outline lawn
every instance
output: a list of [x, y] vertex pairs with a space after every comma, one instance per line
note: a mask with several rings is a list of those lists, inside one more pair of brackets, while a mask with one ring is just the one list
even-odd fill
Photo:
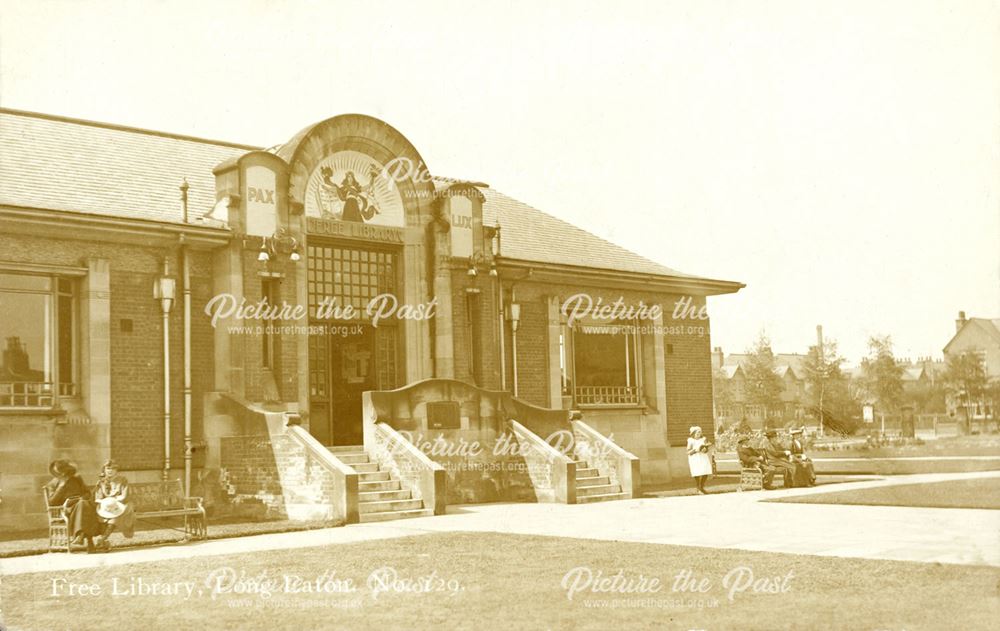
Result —
[[[136, 628], [148, 631], [191, 628], [292, 630], [329, 628], [434, 629], [472, 628], [553, 629], [663, 628], [668, 629], [989, 629], [1000, 614], [996, 587], [1000, 572], [997, 568], [831, 558], [659, 545], [497, 534], [447, 533], [315, 548], [177, 560], [75, 571], [11, 576], [3, 579], [0, 604], [11, 630], [100, 629]], [[172, 592], [165, 595], [132, 593], [155, 585]], [[678, 574], [701, 591], [679, 590]], [[321, 593], [304, 591], [318, 585]]]
[[928, 507], [935, 508], [967, 508], [1000, 509], [1000, 477], [992, 477], [928, 483], [901, 485], [863, 489], [838, 491], [804, 496], [769, 500], [768, 501], [800, 503]]

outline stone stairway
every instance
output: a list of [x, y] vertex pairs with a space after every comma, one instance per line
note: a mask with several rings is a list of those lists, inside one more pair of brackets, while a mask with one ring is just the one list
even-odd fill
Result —
[[578, 504], [624, 499], [628, 496], [621, 489], [620, 485], [611, 483], [608, 476], [603, 476], [597, 468], [591, 468], [588, 462], [581, 460], [576, 460], [576, 492]]
[[358, 502], [359, 522], [364, 523], [375, 522], [433, 515], [433, 509], [424, 507], [424, 500], [412, 498], [411, 491], [402, 488], [400, 481], [389, 472], [381, 470], [378, 463], [371, 462], [363, 446], [336, 446], [327, 448], [342, 462], [359, 473], [359, 498]]

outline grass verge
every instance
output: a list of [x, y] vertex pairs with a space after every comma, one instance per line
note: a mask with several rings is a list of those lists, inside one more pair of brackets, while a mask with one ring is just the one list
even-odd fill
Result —
[[[293, 630], [325, 628], [368, 629], [468, 629], [495, 624], [505, 628], [576, 629], [642, 628], [673, 629], [990, 629], [1000, 613], [996, 588], [1000, 570], [992, 568], [834, 558], [661, 545], [498, 534], [443, 533], [372, 542], [237, 555], [205, 557], [64, 572], [20, 575], [3, 578], [0, 594], [10, 630], [111, 629], [122, 625], [149, 630], [188, 628]], [[654, 577], [661, 585], [656, 591], [623, 592], [614, 585], [653, 588]], [[151, 589], [157, 585], [168, 594], [134, 593], [142, 586]], [[595, 583], [611, 591], [592, 591]], [[568, 586], [580, 587], [569, 598]]]
[[991, 477], [882, 487], [839, 491], [768, 500], [775, 502], [823, 504], [838, 504], [943, 508], [959, 508], [1000, 509], [1000, 477]]

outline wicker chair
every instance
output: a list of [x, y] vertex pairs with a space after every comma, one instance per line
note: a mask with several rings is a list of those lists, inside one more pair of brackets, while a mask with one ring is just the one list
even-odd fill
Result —
[[740, 483], [737, 490], [741, 492], [745, 490], [763, 490], [763, 470], [758, 466], [754, 467], [741, 467], [741, 474]]
[[45, 502], [45, 506], [49, 530], [49, 551], [62, 551], [71, 552], [71, 545], [68, 527], [68, 521], [64, 512], [64, 505], [54, 506], [49, 506], [49, 488], [43, 488], [43, 498]]

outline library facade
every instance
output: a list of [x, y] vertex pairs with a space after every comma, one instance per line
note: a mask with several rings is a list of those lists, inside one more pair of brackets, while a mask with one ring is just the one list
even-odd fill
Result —
[[640, 486], [688, 475], [684, 446], [691, 425], [713, 432], [712, 375], [707, 296], [739, 291], [741, 283], [692, 276], [662, 266], [498, 192], [485, 183], [434, 176], [414, 146], [392, 126], [368, 116], [343, 114], [309, 126], [281, 146], [263, 148], [13, 110], [0, 110], [0, 525], [35, 528], [42, 514], [39, 490], [52, 459], [69, 458], [91, 484], [102, 462], [114, 458], [130, 481], [183, 480], [185, 494], [203, 497], [211, 511], [266, 518], [323, 519], [344, 523], [438, 513], [453, 503], [506, 500], [576, 502], [632, 496]]

